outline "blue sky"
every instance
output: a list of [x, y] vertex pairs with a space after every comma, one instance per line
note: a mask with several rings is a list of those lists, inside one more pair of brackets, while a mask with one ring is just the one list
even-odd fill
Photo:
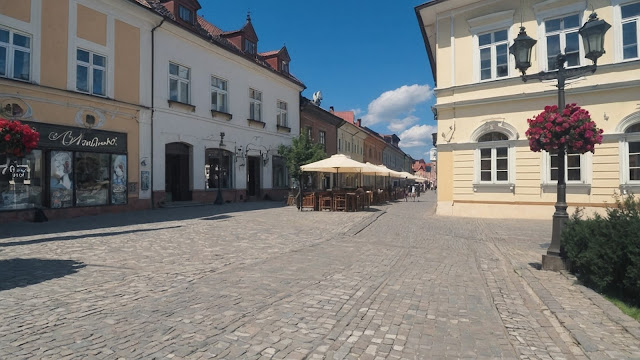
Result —
[[413, 7], [426, 2], [422, 0], [371, 0], [367, 1], [339, 0], [312, 1], [284, 0], [271, 2], [262, 0], [245, 0], [225, 1], [199, 0], [202, 7], [198, 14], [225, 31], [241, 29], [250, 9], [252, 22], [259, 38], [258, 52], [280, 49], [285, 44], [291, 57], [290, 71], [308, 86], [303, 95], [310, 99], [317, 89], [323, 92], [322, 107], [328, 110], [331, 105], [338, 111], [355, 110], [357, 118], [362, 118], [364, 124], [383, 134], [396, 133], [401, 139], [400, 147], [415, 159], [428, 158], [428, 151], [432, 146], [431, 133], [435, 132], [435, 123], [430, 107], [436, 103], [432, 91], [434, 85], [424, 44]]

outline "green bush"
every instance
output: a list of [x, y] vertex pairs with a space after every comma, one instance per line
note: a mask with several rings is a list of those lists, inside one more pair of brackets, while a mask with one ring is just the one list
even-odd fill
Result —
[[577, 211], [568, 221], [562, 234], [562, 255], [570, 261], [571, 269], [582, 283], [600, 292], [616, 295], [629, 300], [633, 303], [640, 304], [640, 199], [636, 200], [631, 194], [623, 199], [616, 197], [616, 207], [608, 209], [606, 218], [596, 214], [593, 218], [583, 219], [581, 211]]

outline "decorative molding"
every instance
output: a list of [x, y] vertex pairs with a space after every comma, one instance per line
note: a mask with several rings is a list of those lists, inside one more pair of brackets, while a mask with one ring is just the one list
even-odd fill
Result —
[[174, 108], [182, 110], [187, 110], [193, 112], [195, 112], [196, 108], [196, 106], [194, 105], [181, 102], [172, 100], [167, 100], [170, 108]]
[[231, 113], [223, 112], [215, 110], [211, 110], [212, 117], [217, 118], [219, 117], [229, 121], [231, 120], [233, 116]]
[[473, 183], [473, 192], [476, 193], [515, 193], [515, 183]]
[[286, 126], [277, 125], [277, 128], [279, 132], [285, 132], [289, 133], [291, 132], [291, 128]]
[[504, 119], [500, 120], [495, 120], [489, 121], [481, 125], [473, 131], [470, 137], [470, 141], [477, 143], [479, 138], [486, 133], [496, 131], [501, 132], [508, 136], [509, 140], [519, 140], [519, 134], [516, 128], [512, 125], [504, 121]]
[[467, 22], [472, 33], [484, 32], [492, 30], [495, 30], [510, 26], [513, 24], [513, 18], [515, 13], [515, 9], [490, 14], [478, 17], [472, 19], [468, 19]]
[[630, 114], [624, 117], [618, 124], [615, 129], [616, 134], [617, 133], [624, 134], [627, 128], [630, 126], [640, 122], [640, 111], [636, 111], [636, 112]]
[[254, 127], [256, 127], [265, 128], [266, 124], [265, 122], [258, 120], [251, 119], [247, 119], [249, 126]]

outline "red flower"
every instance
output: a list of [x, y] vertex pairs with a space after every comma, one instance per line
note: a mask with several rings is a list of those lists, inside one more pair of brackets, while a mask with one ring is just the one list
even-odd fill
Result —
[[595, 123], [591, 119], [589, 113], [575, 104], [569, 104], [559, 112], [557, 106], [545, 106], [544, 111], [533, 118], [528, 120], [529, 127], [525, 133], [529, 141], [530, 149], [535, 152], [543, 150], [554, 152], [561, 147], [577, 152], [582, 153], [589, 151], [594, 152], [595, 144], [601, 144], [603, 130], [598, 128]]
[[16, 156], [23, 156], [28, 153], [36, 147], [39, 141], [39, 133], [28, 125], [22, 124], [18, 121], [12, 121], [4, 119], [0, 119], [0, 146], [0, 154], [4, 153]]

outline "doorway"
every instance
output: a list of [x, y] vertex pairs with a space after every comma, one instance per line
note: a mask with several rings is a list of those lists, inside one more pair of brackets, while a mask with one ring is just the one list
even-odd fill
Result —
[[165, 189], [167, 201], [188, 201], [192, 200], [192, 193], [190, 190], [190, 148], [187, 144], [181, 143], [170, 143], [165, 145]]
[[257, 157], [249, 156], [247, 163], [247, 196], [252, 197], [260, 197], [260, 170], [261, 158]]

